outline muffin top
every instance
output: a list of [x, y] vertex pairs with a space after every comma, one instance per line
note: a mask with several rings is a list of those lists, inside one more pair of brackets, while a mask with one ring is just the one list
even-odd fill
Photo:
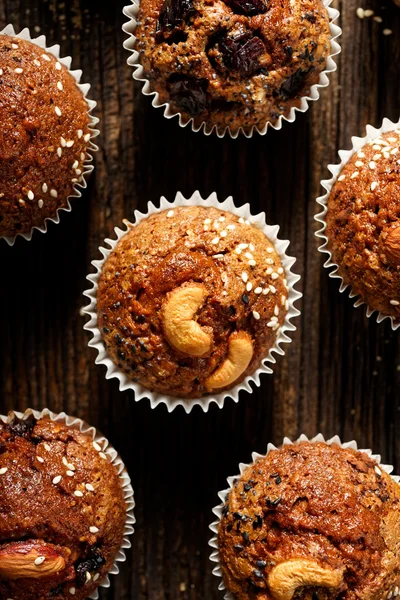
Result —
[[14, 419], [7, 424], [0, 422], [0, 597], [18, 600], [61, 600], [73, 597], [77, 600], [82, 600], [92, 593], [103, 576], [108, 572], [121, 545], [126, 517], [126, 510], [121, 481], [115, 468], [91, 437], [60, 423], [44, 418], [36, 421], [32, 416], [25, 420]]
[[254, 126], [262, 129], [267, 122], [275, 123], [281, 115], [287, 116], [291, 108], [300, 105], [301, 97], [308, 93], [310, 86], [318, 82], [320, 72], [324, 70], [330, 50], [330, 34], [328, 13], [321, 0], [196, 0], [141, 0], [138, 19], [136, 48], [140, 54], [140, 61], [153, 91], [159, 92], [161, 103], [170, 102], [172, 109], [193, 120], [197, 126], [204, 122], [223, 128], [227, 126], [233, 131], [241, 127], [247, 132]]
[[177, 208], [154, 214], [134, 226], [119, 242], [104, 264], [99, 281], [97, 297], [98, 322], [109, 356], [127, 376], [150, 390], [178, 397], [193, 398], [230, 388], [255, 370], [274, 344], [279, 328], [283, 324], [288, 307], [288, 293], [284, 270], [276, 250], [261, 230], [233, 214], [211, 207], [191, 206]]
[[218, 533], [219, 556], [225, 584], [238, 600], [290, 600], [294, 598], [330, 600], [334, 598], [345, 600], [381, 600], [400, 583], [399, 563], [400, 555], [400, 537], [399, 486], [365, 453], [322, 443], [306, 442], [294, 445], [286, 445], [257, 460], [235, 482], [224, 507]]
[[90, 138], [88, 105], [71, 74], [54, 56], [33, 43], [5, 35], [0, 35], [0, 120], [2, 125], [0, 129], [0, 236], [14, 236], [19, 233], [27, 233], [35, 226], [41, 226], [46, 218], [55, 217], [58, 208], [66, 206], [68, 196], [72, 194], [74, 185], [81, 180], [86, 152]]
[[345, 165], [332, 189], [328, 202], [326, 235], [333, 260], [339, 267], [339, 273], [346, 284], [350, 284], [354, 292], [360, 295], [370, 308], [392, 317], [397, 321], [400, 319], [400, 211], [399, 207], [400, 189], [400, 129], [385, 134], [362, 147]]

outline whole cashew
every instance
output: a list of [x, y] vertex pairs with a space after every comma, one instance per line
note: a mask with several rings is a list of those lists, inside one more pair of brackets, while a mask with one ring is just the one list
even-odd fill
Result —
[[303, 559], [293, 559], [279, 564], [273, 568], [268, 577], [268, 585], [272, 595], [275, 600], [291, 600], [293, 597], [297, 588], [307, 586], [312, 586], [332, 588], [339, 588], [343, 582], [343, 569], [336, 570], [329, 568], [322, 568], [316, 561]]
[[168, 294], [162, 310], [162, 321], [165, 335], [167, 340], [172, 347], [179, 351], [195, 357], [201, 357], [205, 355], [210, 351], [212, 340], [211, 336], [203, 330], [201, 326], [194, 320], [195, 314], [202, 305], [208, 293], [204, 285], [194, 283], [189, 285], [184, 285], [175, 289]]
[[247, 368], [253, 356], [253, 345], [250, 335], [243, 331], [239, 331], [231, 334], [228, 341], [228, 356], [219, 368], [208, 377], [205, 383], [209, 389], [217, 389], [229, 385], [238, 379]]

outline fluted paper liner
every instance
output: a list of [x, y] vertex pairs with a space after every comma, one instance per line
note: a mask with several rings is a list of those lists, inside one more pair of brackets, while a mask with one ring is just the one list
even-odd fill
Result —
[[42, 35], [38, 37], [32, 37], [28, 28], [25, 28], [17, 35], [12, 24], [8, 24], [0, 33], [0, 35], [7, 35], [16, 37], [33, 43], [43, 49], [47, 52], [53, 54], [61, 64], [65, 66], [76, 82], [89, 107], [88, 113], [90, 121], [88, 126], [91, 136], [86, 152], [86, 158], [83, 164], [83, 168], [82, 179], [73, 186], [74, 193], [67, 197], [67, 202], [66, 206], [58, 208], [55, 217], [47, 217], [41, 226], [34, 226], [29, 233], [19, 233], [14, 236], [0, 236], [0, 239], [4, 239], [12, 247], [19, 236], [28, 241], [32, 239], [33, 232], [37, 230], [43, 233], [47, 231], [47, 222], [60, 223], [60, 212], [71, 212], [71, 207], [70, 200], [73, 198], [80, 198], [82, 195], [81, 189], [85, 189], [87, 185], [86, 179], [93, 170], [93, 153], [97, 151], [98, 147], [93, 143], [93, 139], [97, 137], [100, 133], [96, 126], [100, 120], [90, 113], [95, 109], [97, 103], [87, 97], [90, 88], [90, 84], [81, 84], [80, 81], [82, 74], [82, 70], [70, 70], [72, 58], [68, 56], [64, 58], [60, 57], [60, 45], [46, 46], [46, 37]]
[[338, 273], [339, 267], [333, 260], [332, 255], [328, 247], [328, 239], [325, 233], [326, 229], [326, 218], [328, 201], [331, 191], [341, 172], [344, 167], [353, 155], [369, 142], [379, 137], [384, 133], [400, 128], [400, 119], [396, 124], [387, 118], [382, 121], [382, 126], [378, 129], [370, 125], [366, 125], [366, 135], [363, 137], [351, 137], [352, 145], [351, 150], [339, 150], [338, 154], [341, 160], [339, 164], [329, 164], [328, 168], [332, 175], [330, 179], [321, 181], [321, 186], [326, 190], [325, 194], [317, 198], [317, 203], [321, 205], [322, 211], [315, 216], [315, 220], [323, 226], [315, 234], [317, 238], [323, 240], [323, 244], [318, 248], [319, 252], [329, 255], [323, 267], [330, 270], [329, 277], [341, 280], [339, 291], [342, 293], [349, 288], [349, 298], [357, 298], [354, 307], [366, 305], [366, 314], [369, 319], [377, 311], [377, 322], [379, 323], [386, 319], [390, 319], [393, 331], [400, 327], [400, 322], [396, 322], [392, 316], [386, 315], [369, 307], [367, 303], [357, 294], [353, 292], [350, 284], [346, 284], [340, 274]]
[[303, 296], [293, 287], [301, 278], [290, 271], [296, 259], [287, 256], [286, 251], [290, 241], [278, 240], [279, 226], [268, 226], [265, 222], [265, 213], [251, 215], [249, 203], [240, 207], [236, 207], [231, 196], [223, 202], [219, 202], [215, 193], [211, 194], [207, 199], [203, 199], [197, 190], [188, 200], [179, 191], [172, 203], [162, 196], [159, 208], [150, 202], [146, 213], [135, 211], [135, 224], [152, 214], [182, 206], [200, 205], [206, 207], [212, 207], [231, 212], [244, 219], [248, 219], [251, 224], [260, 228], [274, 245], [280, 257], [287, 278], [289, 308], [283, 325], [278, 332], [276, 340], [268, 355], [263, 359], [261, 367], [230, 390], [196, 399], [182, 399], [153, 392], [132, 381], [129, 377], [118, 368], [108, 356], [97, 322], [97, 292], [99, 276], [106, 260], [121, 238], [130, 231], [129, 223], [125, 230], [115, 227], [116, 239], [106, 239], [105, 242], [110, 248], [100, 247], [99, 249], [104, 258], [91, 262], [97, 272], [87, 276], [93, 287], [83, 293], [90, 300], [90, 304], [83, 309], [83, 313], [89, 316], [91, 320], [83, 327], [93, 335], [88, 345], [98, 350], [96, 364], [106, 365], [106, 379], [118, 378], [120, 391], [130, 389], [134, 391], [136, 401], [145, 398], [149, 398], [152, 409], [161, 403], [166, 404], [169, 413], [180, 405], [189, 413], [195, 405], [199, 405], [206, 413], [211, 404], [216, 403], [221, 409], [224, 404], [225, 398], [229, 397], [238, 402], [241, 389], [252, 393], [251, 382], [260, 386], [260, 373], [272, 373], [272, 369], [267, 364], [277, 362], [272, 353], [285, 354], [280, 345], [292, 341], [286, 333], [297, 329], [290, 321], [301, 313], [294, 306], [294, 302]]
[[341, 47], [336, 41], [343, 31], [335, 23], [341, 13], [329, 6], [334, 0], [323, 0], [323, 5], [327, 8], [330, 25], [331, 40], [330, 49], [330, 54], [327, 59], [326, 69], [320, 73], [318, 83], [311, 86], [308, 95], [302, 97], [300, 106], [291, 108], [288, 116], [281, 115], [275, 123], [268, 122], [261, 128], [253, 126], [249, 133], [240, 128], [232, 132], [228, 126], [224, 127], [213, 126], [204, 122], [198, 126], [194, 125], [193, 118], [186, 118], [179, 112], [174, 112], [169, 103], [161, 103], [158, 93], [151, 90], [151, 85], [145, 74], [144, 70], [140, 63], [140, 57], [135, 48], [137, 20], [139, 9], [140, 0], [131, 0], [131, 4], [127, 5], [123, 10], [124, 15], [130, 20], [123, 25], [123, 31], [128, 35], [128, 39], [124, 42], [124, 48], [131, 53], [127, 61], [129, 66], [134, 67], [133, 78], [142, 83], [142, 93], [146, 96], [153, 96], [152, 105], [157, 108], [164, 108], [164, 117], [170, 119], [178, 115], [180, 127], [185, 127], [189, 124], [194, 132], [202, 131], [207, 136], [215, 132], [220, 139], [227, 134], [235, 140], [241, 133], [250, 139], [254, 132], [264, 136], [270, 127], [279, 131], [285, 121], [292, 123], [296, 118], [298, 112], [303, 113], [308, 110], [310, 102], [318, 100], [320, 96], [319, 89], [329, 86], [329, 74], [337, 70], [337, 66], [334, 59], [341, 51]]
[[[256, 452], [252, 453], [252, 462], [248, 464], [240, 463], [238, 475], [227, 478], [229, 487], [217, 493], [222, 503], [212, 509], [212, 511], [217, 518], [209, 527], [214, 535], [210, 540], [209, 544], [213, 550], [210, 556], [210, 560], [216, 565], [213, 570], [213, 574], [220, 579], [219, 587], [218, 589], [224, 592], [224, 600], [235, 600], [234, 596], [225, 587], [222, 577], [222, 571], [219, 560], [218, 547], [218, 530], [222, 515], [222, 511], [227, 497], [233, 486], [235, 480], [239, 479], [246, 468], [253, 465], [257, 459], [265, 457], [273, 450], [278, 448], [271, 443], [267, 444], [267, 451], [265, 455], [260, 454]], [[329, 445], [336, 444], [343, 448], [348, 448], [366, 453], [370, 457], [377, 463], [377, 468], [389, 474], [396, 483], [400, 482], [400, 476], [391, 475], [394, 466], [382, 464], [380, 455], [374, 455], [370, 449], [359, 449], [356, 441], [342, 442], [339, 436], [335, 436], [327, 440], [324, 437], [321, 433], [310, 440], [306, 435], [302, 434], [296, 441], [292, 442], [289, 438], [285, 437], [281, 446], [297, 444], [304, 442], [322, 442]]]
[[[46, 409], [39, 411], [31, 409], [26, 409], [24, 413], [12, 411], [7, 415], [0, 415], [0, 419], [5, 423], [9, 422], [14, 415], [21, 419], [26, 419], [32, 414], [36, 420], [46, 417], [55, 422], [61, 422], [89, 436], [101, 446], [102, 450], [107, 456], [115, 468], [121, 480], [126, 508], [126, 519], [122, 544], [107, 575], [99, 580], [98, 587], [102, 587], [106, 588], [110, 587], [109, 574], [115, 575], [119, 573], [118, 563], [126, 561], [125, 549], [131, 548], [131, 543], [129, 537], [134, 531], [133, 526], [135, 522], [134, 511], [134, 494], [129, 476], [122, 460], [114, 448], [110, 445], [109, 441], [94, 428], [81, 419], [75, 417], [69, 416], [63, 412], [58, 414]], [[98, 590], [95, 590], [88, 598], [95, 600], [99, 598]]]

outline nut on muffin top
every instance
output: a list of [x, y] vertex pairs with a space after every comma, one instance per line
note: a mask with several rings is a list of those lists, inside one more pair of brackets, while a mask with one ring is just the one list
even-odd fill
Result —
[[90, 139], [88, 105], [75, 80], [65, 67], [52, 55], [33, 43], [6, 35], [0, 35], [0, 120], [2, 125], [0, 131], [0, 236], [14, 236], [20, 233], [29, 233], [33, 227], [41, 227], [46, 218], [55, 218], [58, 208], [67, 206], [67, 197], [73, 193], [74, 185], [81, 181], [88, 144]]
[[396, 591], [400, 585], [400, 573], [398, 567], [400, 556], [400, 487], [367, 453], [318, 442], [304, 442], [272, 451], [246, 469], [234, 483], [225, 504], [218, 532], [219, 557], [225, 585], [233, 594], [236, 600], [279, 600], [304, 599], [381, 600]]
[[275, 123], [281, 115], [287, 116], [291, 108], [300, 106], [301, 99], [319, 79], [319, 74], [325, 69], [330, 50], [330, 33], [328, 12], [321, 0], [141, 0], [136, 33], [136, 48], [140, 55], [140, 62], [153, 91], [158, 92], [161, 103], [169, 102], [174, 112], [180, 112], [186, 119], [193, 118], [196, 127], [204, 122], [222, 129], [227, 126], [233, 131], [243, 128], [247, 133], [254, 127], [263, 128], [267, 122]]
[[276, 249], [261, 230], [234, 214], [211, 207], [190, 206], [176, 208], [151, 215], [135, 226], [119, 241], [102, 268], [97, 291], [98, 322], [108, 354], [117, 366], [132, 379], [150, 390], [178, 397], [194, 398], [228, 389], [256, 370], [273, 345], [288, 310], [288, 290], [284, 269]]
[[328, 202], [326, 235], [328, 239], [328, 248], [332, 254], [333, 261], [339, 266], [338, 272], [346, 284], [350, 285], [355, 294], [359, 294], [369, 307], [395, 319], [400, 321], [400, 210], [399, 206], [400, 190], [400, 130], [386, 133], [364, 145], [345, 165], [331, 191]]
[[8, 424], [0, 423], [0, 598], [20, 600], [62, 600], [69, 598], [83, 600], [96, 589], [101, 579], [110, 569], [121, 545], [126, 517], [126, 510], [121, 481], [115, 468], [101, 448], [91, 437], [61, 423], [44, 418], [37, 421], [32, 416], [22, 421], [15, 416]]

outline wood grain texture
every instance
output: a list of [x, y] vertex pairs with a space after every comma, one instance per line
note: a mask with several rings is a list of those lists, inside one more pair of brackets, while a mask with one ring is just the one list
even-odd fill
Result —
[[[279, 443], [284, 435], [314, 434], [321, 430], [327, 437], [337, 433], [347, 439], [355, 437], [362, 446], [370, 446], [400, 470], [400, 339], [387, 322], [379, 325], [338, 292], [338, 282], [328, 279], [314, 234], [315, 199], [320, 193], [319, 181], [328, 175], [326, 164], [336, 161], [338, 148], [349, 148], [351, 135], [362, 135], [367, 122], [379, 127], [383, 116], [396, 120], [400, 113], [400, 9], [388, 0], [337, 0], [343, 31], [339, 70], [309, 112], [267, 136], [236, 140], [209, 138], [179, 128], [175, 120], [167, 122], [133, 82], [122, 44], [123, 0], [100, 2], [85, 0], [0, 0], [0, 25], [39, 28], [51, 44], [60, 42], [63, 55], [72, 54], [74, 67], [84, 69], [83, 81], [90, 81], [102, 132], [95, 170], [85, 197], [45, 235], [36, 234], [31, 244], [20, 239], [13, 249], [0, 242], [1, 289], [0, 334], [0, 410], [48, 407], [82, 417], [102, 430], [124, 457], [135, 487], [137, 525], [131, 552], [118, 577], [113, 577], [111, 589], [101, 591], [102, 600], [215, 600], [222, 598], [210, 570], [208, 540], [212, 509], [228, 475], [236, 473], [238, 461], [249, 461], [251, 451], [264, 452], [268, 441]], [[178, 189], [188, 196], [197, 188], [204, 196], [216, 191], [221, 199], [232, 194], [238, 204], [250, 202], [254, 211], [265, 210], [268, 222], [281, 224], [281, 237], [291, 239], [290, 253], [298, 258], [296, 269], [301, 275], [302, 314], [285, 357], [279, 359], [273, 376], [264, 376], [261, 388], [251, 395], [243, 395], [238, 405], [228, 401], [223, 411], [213, 406], [207, 415], [197, 410], [188, 416], [178, 409], [170, 416], [163, 407], [151, 411], [147, 400], [134, 404], [131, 392], [119, 393], [116, 380], [105, 381], [104, 368], [94, 365], [96, 353], [87, 347], [88, 339], [79, 310], [86, 303], [82, 296], [91, 260], [100, 257], [97, 248], [121, 220], [162, 195], [172, 199]], [[355, 17], [358, 3], [382, 16], [384, 24]], [[381, 33], [386, 25], [395, 33], [386, 37]]]

